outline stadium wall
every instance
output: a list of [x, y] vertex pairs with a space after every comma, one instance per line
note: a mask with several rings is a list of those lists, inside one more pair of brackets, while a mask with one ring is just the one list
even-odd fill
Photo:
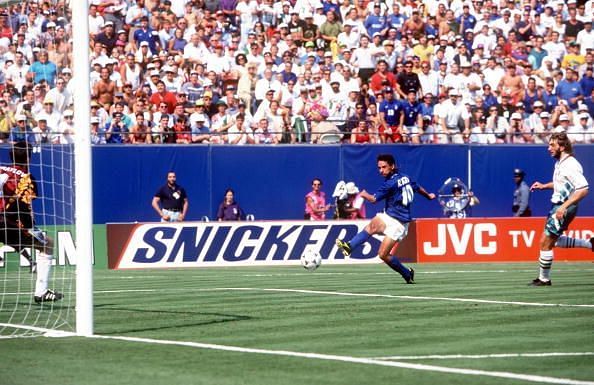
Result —
[[[510, 217], [514, 185], [512, 175], [513, 169], [519, 167], [527, 172], [527, 181], [551, 181], [554, 161], [549, 155], [545, 146], [502, 145], [498, 146], [434, 145], [413, 146], [405, 145], [341, 145], [251, 146], [198, 146], [194, 145], [134, 146], [97, 146], [93, 148], [94, 178], [94, 224], [104, 224], [108, 222], [154, 221], [158, 219], [150, 203], [158, 187], [165, 183], [167, 170], [175, 170], [178, 181], [187, 191], [190, 204], [187, 220], [200, 220], [203, 216], [214, 217], [227, 187], [235, 189], [237, 200], [246, 213], [255, 215], [256, 220], [303, 219], [304, 195], [311, 190], [311, 180], [316, 176], [324, 181], [323, 189], [329, 198], [338, 180], [353, 181], [360, 187], [373, 192], [383, 180], [377, 174], [375, 157], [380, 153], [387, 152], [394, 154], [401, 169], [430, 191], [437, 191], [446, 178], [455, 176], [463, 179], [480, 199], [481, 204], [473, 208], [472, 217]], [[576, 146], [576, 156], [581, 162], [588, 180], [594, 184], [594, 145]], [[429, 202], [418, 195], [413, 214], [419, 218], [442, 217], [442, 211], [437, 201]], [[534, 216], [545, 216], [550, 208], [550, 190], [532, 193], [531, 205]], [[594, 216], [594, 192], [580, 204], [580, 215]], [[381, 205], [367, 205], [368, 217], [382, 209]]]

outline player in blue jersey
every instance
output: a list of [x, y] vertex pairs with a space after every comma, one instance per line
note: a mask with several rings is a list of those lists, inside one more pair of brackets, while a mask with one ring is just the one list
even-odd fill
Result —
[[398, 171], [394, 157], [390, 154], [380, 154], [377, 158], [377, 164], [379, 172], [385, 179], [384, 183], [374, 194], [370, 194], [364, 190], [359, 195], [373, 204], [384, 199], [385, 207], [383, 212], [377, 214], [364, 229], [347, 242], [337, 239], [336, 243], [345, 256], [349, 256], [354, 249], [362, 245], [374, 234], [385, 234], [378, 253], [380, 258], [391, 268], [398, 273], [410, 284], [414, 283], [414, 270], [403, 265], [395, 255], [390, 255], [395, 245], [406, 237], [409, 223], [411, 219], [411, 206], [416, 192], [431, 200], [437, 196], [433, 193], [428, 193], [425, 189], [414, 182], [406, 175]]

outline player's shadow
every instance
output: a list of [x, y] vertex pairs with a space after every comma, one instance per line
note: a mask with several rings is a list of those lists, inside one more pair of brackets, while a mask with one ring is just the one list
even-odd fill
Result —
[[[248, 320], [252, 320], [253, 317], [241, 315], [209, 312], [177, 311], [171, 310], [158, 310], [127, 308], [123, 308], [108, 304], [94, 305], [96, 320], [101, 317], [101, 311], [137, 313], [151, 314], [150, 323], [156, 326], [134, 328], [115, 330], [111, 330], [104, 332], [97, 331], [98, 333], [107, 335], [154, 331], [169, 329], [176, 329], [186, 327], [190, 327], [203, 326], [233, 322]], [[183, 317], [194, 317], [206, 318], [199, 321], [187, 322], [181, 323], [175, 322], [174, 316]], [[158, 325], [159, 314], [167, 317], [167, 324]], [[145, 318], [143, 322], [148, 321]]]

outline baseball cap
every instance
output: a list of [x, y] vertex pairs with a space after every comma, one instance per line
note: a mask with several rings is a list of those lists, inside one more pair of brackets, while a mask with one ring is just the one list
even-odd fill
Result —
[[579, 119], [589, 119], [590, 117], [591, 116], [587, 113], [584, 112], [579, 114]]
[[511, 116], [511, 120], [520, 120], [522, 119], [522, 115], [519, 113], [513, 113]]
[[525, 174], [526, 173], [522, 170], [518, 168], [515, 168], [513, 171], [514, 176], [524, 176]]
[[91, 117], [90, 119], [90, 123], [92, 124], [96, 123], [98, 124], [100, 122], [99, 117], [93, 116], [95, 117]]
[[539, 118], [550, 118], [550, 113], [546, 111], [542, 111], [544, 112], [541, 112], [539, 116], [541, 117]]
[[453, 89], [451, 89], [448, 94], [450, 96], [458, 96], [458, 94], [457, 90]]
[[26, 116], [22, 114], [19, 114], [15, 116], [15, 120], [18, 121], [26, 121]]
[[538, 100], [534, 102], [533, 107], [542, 107], [545, 105], [540, 101]]
[[564, 114], [562, 114], [561, 116], [560, 114], [559, 121], [569, 121], [569, 119], [568, 115]]

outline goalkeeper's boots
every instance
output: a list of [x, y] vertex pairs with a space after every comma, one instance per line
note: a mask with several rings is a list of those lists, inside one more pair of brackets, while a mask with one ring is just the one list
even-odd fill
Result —
[[551, 286], [552, 284], [552, 282], [550, 280], [546, 281], [540, 280], [539, 278], [535, 278], [529, 285], [530, 286]]
[[63, 298], [63, 294], [59, 292], [48, 289], [43, 295], [39, 296], [34, 296], [35, 303], [52, 302], [58, 301]]
[[415, 284], [414, 278], [415, 272], [413, 268], [409, 268], [409, 278], [406, 280], [407, 284]]
[[351, 248], [348, 242], [343, 241], [339, 239], [336, 239], [336, 244], [337, 246], [342, 252], [345, 257], [349, 257], [351, 254]]

